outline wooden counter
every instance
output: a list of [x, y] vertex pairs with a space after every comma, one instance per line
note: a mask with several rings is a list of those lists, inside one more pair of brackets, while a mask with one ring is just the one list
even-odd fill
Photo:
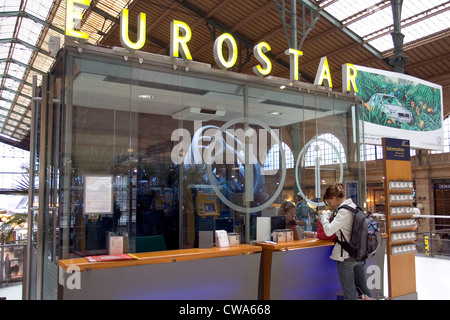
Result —
[[207, 249], [187, 249], [142, 253], [135, 254], [139, 259], [131, 260], [89, 262], [84, 258], [59, 260], [58, 264], [60, 268], [58, 292], [58, 298], [66, 300], [148, 300], [258, 300], [262, 250], [261, 246], [241, 245], [236, 247], [215, 248]]
[[[263, 248], [262, 261], [262, 291], [260, 288], [260, 299], [271, 300], [287, 300], [292, 299], [303, 300], [307, 299], [324, 300], [331, 300], [336, 299], [341, 290], [335, 261], [329, 258], [334, 246], [334, 241], [328, 240], [320, 240], [316, 238], [308, 238], [306, 239], [288, 242], [272, 243], [263, 242], [256, 244]], [[372, 265], [376, 265], [377, 277], [379, 274], [379, 280], [380, 287], [372, 289], [373, 297], [383, 293], [383, 276], [385, 244], [386, 238], [384, 235], [382, 247], [376, 255], [367, 261], [366, 268]]]
[[[274, 299], [281, 299], [287, 297], [280, 297], [276, 294], [273, 294], [271, 284], [275, 281], [274, 276], [278, 279], [277, 275], [278, 273], [278, 269], [274, 267], [274, 263], [279, 259], [274, 257], [277, 252], [286, 252], [291, 250], [295, 250], [328, 246], [334, 246], [334, 241], [326, 240], [320, 240], [316, 238], [308, 238], [306, 239], [284, 242], [273, 243], [261, 242], [256, 245], [263, 247], [263, 254], [262, 261], [263, 265], [262, 272], [263, 270], [262, 296], [261, 298], [265, 300]], [[275, 274], [272, 274], [274, 268], [276, 269]]]
[[259, 242], [257, 245], [262, 247], [263, 249], [275, 251], [280, 251], [292, 249], [299, 249], [313, 247], [327, 246], [334, 245], [334, 241], [328, 240], [320, 240], [316, 238], [308, 238], [306, 239], [293, 241], [274, 243]]
[[242, 245], [234, 247], [226, 247], [220, 248], [216, 247], [209, 249], [185, 249], [153, 252], [141, 253], [132, 254], [139, 259], [129, 260], [108, 261], [100, 262], [89, 262], [84, 258], [80, 258], [59, 260], [58, 264], [63, 270], [67, 270], [71, 266], [77, 266], [82, 271], [91, 270], [95, 270], [133, 266], [184, 261], [204, 259], [230, 256], [251, 254], [252, 253], [261, 252], [262, 248], [258, 246], [246, 245]]

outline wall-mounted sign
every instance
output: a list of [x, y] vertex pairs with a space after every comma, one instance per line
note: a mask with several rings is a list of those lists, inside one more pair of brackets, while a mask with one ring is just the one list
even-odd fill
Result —
[[410, 161], [410, 141], [408, 140], [395, 139], [389, 138], [385, 138], [385, 159], [388, 160], [395, 160]]

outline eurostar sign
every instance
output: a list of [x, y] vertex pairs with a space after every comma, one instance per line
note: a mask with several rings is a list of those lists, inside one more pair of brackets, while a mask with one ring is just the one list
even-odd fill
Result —
[[[192, 37], [192, 32], [189, 26], [182, 21], [174, 20], [170, 25], [170, 56], [176, 58], [182, 58], [186, 60], [193, 60], [188, 44]], [[120, 16], [120, 41], [123, 47], [131, 51], [136, 51], [141, 49], [146, 43], [146, 13], [140, 13], [137, 18], [137, 38], [134, 43], [129, 37], [129, 13], [128, 9], [123, 9]], [[215, 40], [213, 49], [214, 57], [217, 64], [223, 71], [231, 68], [235, 65], [238, 55], [238, 46], [233, 36], [228, 33], [224, 33]], [[82, 20], [82, 14], [75, 11], [75, 7], [88, 8], [90, 4], [90, 0], [66, 0], [66, 28], [65, 32], [67, 36], [80, 39], [89, 39], [88, 34], [76, 29], [75, 22]], [[255, 57], [259, 64], [253, 68], [253, 72], [258, 76], [269, 76], [272, 70], [272, 64], [267, 54], [271, 49], [270, 45], [265, 42], [260, 42], [254, 46], [253, 51]], [[358, 89], [356, 84], [357, 70], [352, 64], [347, 63], [342, 65], [342, 92], [353, 92], [357, 93]], [[316, 75], [314, 84], [318, 86], [326, 86], [332, 89], [332, 79], [327, 57], [322, 57]], [[302, 51], [290, 48], [284, 52], [290, 57], [290, 79], [293, 81], [299, 81], [299, 60], [303, 53]], [[223, 56], [223, 47], [226, 45], [228, 49], [228, 57]]]

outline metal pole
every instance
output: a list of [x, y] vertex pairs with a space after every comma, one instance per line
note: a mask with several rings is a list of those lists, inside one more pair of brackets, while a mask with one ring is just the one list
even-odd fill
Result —
[[297, 0], [291, 0], [291, 46], [293, 46], [292, 50], [293, 49], [297, 50], [298, 49], [297, 38]]
[[32, 252], [33, 236], [34, 213], [36, 208], [34, 208], [35, 182], [36, 152], [37, 140], [37, 123], [38, 119], [37, 104], [40, 99], [37, 95], [37, 75], [33, 75], [32, 80], [32, 94], [33, 100], [31, 104], [31, 116], [32, 118], [30, 130], [30, 150], [29, 173], [28, 205], [27, 228], [27, 241], [24, 260], [24, 272], [23, 277], [22, 300], [31, 300], [31, 278], [32, 280], [31, 271], [31, 263], [33, 256]]
[[[249, 140], [244, 133], [245, 155], [245, 197], [244, 202], [245, 200], [246, 207], [250, 207], [252, 201], [254, 196], [253, 191], [253, 166], [250, 161], [251, 156], [249, 150]], [[244, 86], [244, 119], [245, 117], [244, 131], [245, 133], [249, 129], [248, 114], [249, 116], [248, 93], [248, 85], [247, 82]], [[248, 244], [250, 243], [250, 213], [246, 212], [245, 215], [245, 243]]]
[[37, 272], [36, 281], [36, 299], [38, 300], [42, 299], [43, 264], [45, 241], [45, 215], [47, 211], [46, 208], [48, 205], [46, 189], [47, 189], [47, 185], [46, 181], [47, 175], [47, 160], [46, 156], [47, 130], [47, 86], [48, 78], [45, 74], [42, 79], [42, 99], [40, 117], [41, 124], [40, 127], [40, 140], [39, 163], [39, 206], [37, 220], [37, 242], [36, 265]]
[[403, 55], [403, 44], [404, 36], [401, 32], [401, 12], [402, 8], [403, 0], [391, 0], [391, 5], [393, 13], [393, 18], [394, 30], [391, 34], [393, 39], [394, 45], [394, 57], [390, 59], [389, 63], [393, 66], [395, 72], [404, 73], [404, 67], [408, 62], [408, 58]]

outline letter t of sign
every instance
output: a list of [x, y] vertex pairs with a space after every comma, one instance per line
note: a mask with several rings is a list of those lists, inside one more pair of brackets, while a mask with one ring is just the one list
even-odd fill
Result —
[[299, 80], [299, 65], [298, 60], [299, 62], [299, 56], [303, 56], [303, 52], [301, 51], [290, 48], [291, 49], [286, 50], [285, 53], [286, 55], [290, 55], [290, 80], [297, 81]]

